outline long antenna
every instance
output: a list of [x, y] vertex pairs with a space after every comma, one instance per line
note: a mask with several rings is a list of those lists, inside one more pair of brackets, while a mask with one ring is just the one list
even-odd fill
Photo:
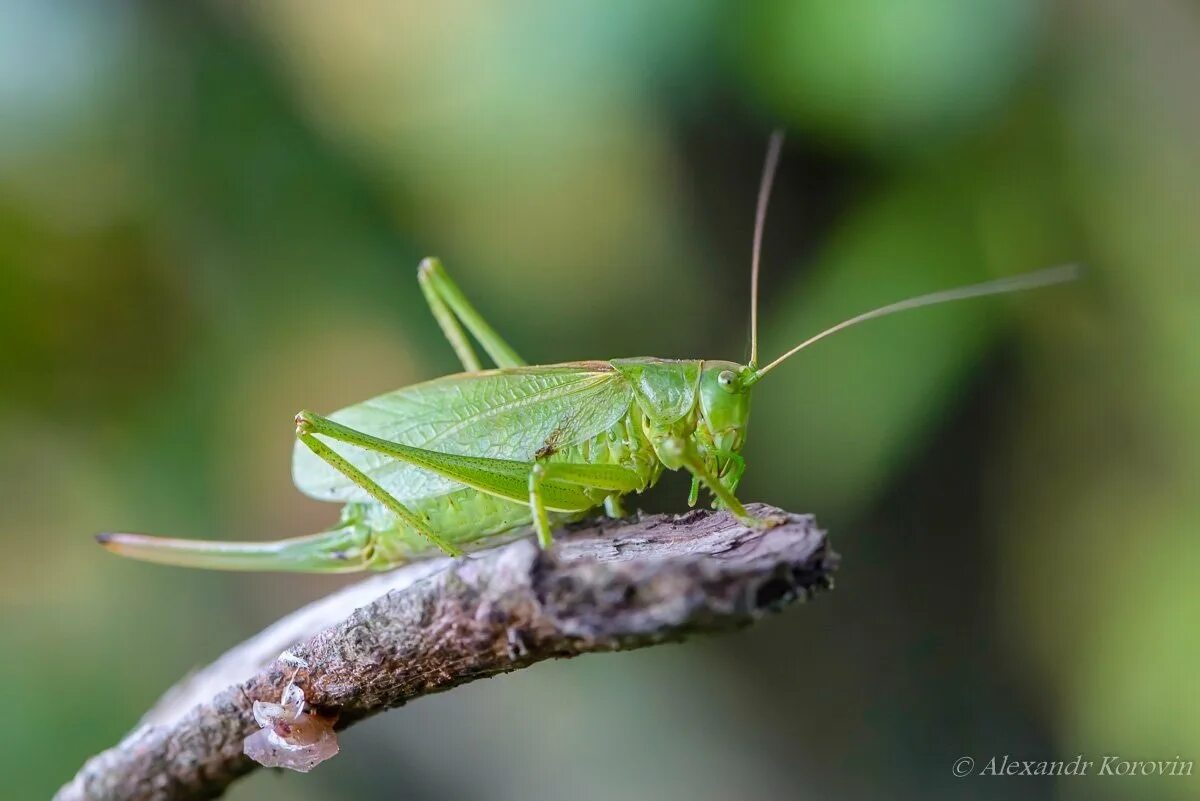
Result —
[[1061, 283], [1077, 279], [1081, 271], [1079, 265], [1068, 264], [1038, 271], [953, 289], [945, 290], [893, 303], [861, 314], [834, 325], [799, 344], [761, 369], [756, 369], [743, 383], [747, 386], [757, 382], [766, 374], [793, 355], [813, 344], [837, 332], [866, 321], [903, 311], [936, 304], [976, 297], [1024, 290]]
[[771, 134], [763, 170], [757, 201], [752, 251], [751, 300], [751, 350], [749, 364], [752, 368], [757, 365], [758, 349], [758, 293], [762, 239], [768, 205], [783, 143], [784, 135], [782, 129], [777, 129]]

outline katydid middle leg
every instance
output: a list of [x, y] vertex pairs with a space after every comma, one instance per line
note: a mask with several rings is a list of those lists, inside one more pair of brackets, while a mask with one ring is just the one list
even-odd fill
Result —
[[605, 512], [608, 517], [614, 519], [619, 519], [627, 517], [628, 513], [622, 501], [621, 495], [613, 493], [607, 496], [604, 501]]
[[541, 547], [548, 548], [552, 543], [551, 530], [543, 496], [546, 481], [557, 481], [607, 493], [604, 499], [605, 507], [609, 509], [609, 499], [616, 498], [621, 494], [643, 489], [643, 483], [636, 472], [617, 465], [534, 461], [529, 474], [529, 502], [533, 524]]

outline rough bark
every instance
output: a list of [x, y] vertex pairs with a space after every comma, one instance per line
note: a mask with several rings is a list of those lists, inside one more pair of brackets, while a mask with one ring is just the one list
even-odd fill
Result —
[[[311, 705], [338, 718], [339, 729], [418, 697], [551, 658], [647, 646], [745, 625], [767, 612], [830, 587], [837, 559], [811, 517], [788, 514], [788, 523], [768, 530], [747, 530], [727, 514], [696, 511], [683, 516], [589, 523], [559, 534], [555, 548], [543, 553], [526, 537], [461, 560], [437, 559], [375, 576], [292, 614], [174, 687], [121, 743], [88, 761], [75, 778], [55, 795], [59, 801], [211, 799], [257, 765], [242, 754], [243, 739], [258, 730], [250, 711], [254, 700], [277, 701], [294, 670], [275, 659], [286, 648], [309, 664], [294, 677]], [[759, 506], [755, 514], [779, 511]]]

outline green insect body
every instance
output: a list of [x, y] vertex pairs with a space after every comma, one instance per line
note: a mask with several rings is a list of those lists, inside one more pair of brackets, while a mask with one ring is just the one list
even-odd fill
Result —
[[[133, 534], [100, 534], [100, 541], [116, 553], [145, 560], [187, 566], [238, 570], [343, 571], [385, 569], [442, 552], [453, 555], [533, 528], [542, 547], [549, 547], [554, 526], [588, 516], [602, 505], [610, 516], [623, 516], [623, 497], [653, 487], [665, 469], [689, 471], [693, 479], [689, 503], [695, 505], [701, 488], [748, 526], [768, 526], [778, 521], [751, 517], [734, 494], [746, 465], [739, 453], [745, 441], [752, 389], [761, 378], [797, 352], [828, 335], [865, 320], [926, 305], [1047, 285], [1075, 278], [1076, 268], [1067, 266], [913, 298], [859, 315], [812, 337], [765, 366], [757, 366], [757, 294], [758, 256], [767, 201], [781, 142], [777, 134], [772, 140], [757, 208], [752, 273], [752, 343], [749, 364], [715, 360], [674, 360], [645, 357], [529, 367], [478, 313], [436, 260], [425, 259], [417, 275], [434, 315], [463, 364], [465, 372], [400, 389], [323, 417], [309, 412], [299, 413], [292, 474], [297, 488], [314, 499], [345, 503], [340, 523], [326, 532], [272, 542], [248, 543], [172, 539]], [[466, 332], [477, 340], [498, 369], [483, 370]]]

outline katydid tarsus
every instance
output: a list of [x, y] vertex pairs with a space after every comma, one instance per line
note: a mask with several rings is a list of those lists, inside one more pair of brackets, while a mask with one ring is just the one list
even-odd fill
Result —
[[[1068, 265], [911, 298], [858, 315], [815, 335], [765, 365], [759, 365], [757, 307], [761, 242], [770, 191], [783, 140], [778, 132], [771, 137], [756, 209], [751, 268], [751, 353], [747, 363], [702, 359], [627, 358], [529, 367], [476, 310], [435, 258], [421, 262], [418, 280], [434, 316], [463, 365], [464, 372], [404, 388], [325, 416], [306, 411], [297, 414], [293, 474], [295, 485], [312, 498], [345, 503], [340, 523], [322, 533], [270, 542], [244, 543], [161, 538], [132, 534], [103, 534], [97, 539], [117, 554], [160, 563], [219, 569], [335, 572], [388, 568], [441, 552], [452, 555], [493, 536], [531, 526], [541, 546], [549, 548], [554, 525], [586, 517], [601, 505], [610, 516], [623, 515], [622, 497], [653, 487], [665, 469], [689, 471], [693, 479], [689, 503], [695, 505], [701, 487], [711, 492], [715, 503], [749, 526], [768, 526], [777, 521], [750, 516], [735, 494], [746, 464], [739, 453], [745, 440], [752, 387], [793, 355], [829, 335], [866, 320], [929, 305], [1044, 286], [1074, 279], [1078, 269]], [[497, 367], [484, 370], [467, 332]]]

